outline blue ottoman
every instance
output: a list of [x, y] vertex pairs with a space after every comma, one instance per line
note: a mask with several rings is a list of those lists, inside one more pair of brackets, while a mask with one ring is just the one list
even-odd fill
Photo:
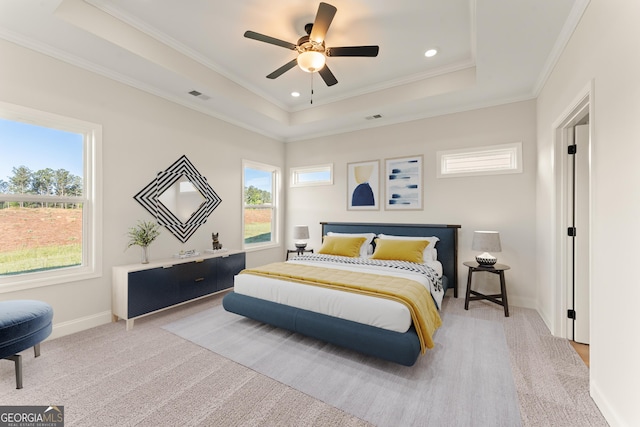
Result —
[[30, 300], [12, 300], [8, 301], [0, 301], [0, 358], [15, 361], [16, 385], [18, 389], [22, 389], [22, 362], [21, 357], [18, 353], [30, 347], [34, 347], [35, 358], [40, 355], [40, 343], [51, 334], [52, 328], [53, 308], [48, 304], [40, 301]]

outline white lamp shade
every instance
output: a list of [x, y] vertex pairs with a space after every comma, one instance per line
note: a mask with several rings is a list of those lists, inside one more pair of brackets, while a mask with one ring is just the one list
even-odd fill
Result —
[[499, 233], [496, 231], [475, 231], [472, 244], [472, 250], [483, 251], [483, 253], [476, 256], [476, 261], [481, 267], [490, 268], [497, 262], [497, 258], [488, 252], [501, 252], [501, 247]]
[[501, 246], [499, 232], [495, 231], [475, 231], [474, 233], [472, 245], [472, 250], [480, 251], [485, 252], [501, 252]]
[[318, 71], [325, 66], [326, 58], [323, 53], [316, 51], [307, 51], [299, 54], [297, 58], [297, 62], [299, 67], [303, 70], [307, 72], [312, 73]]
[[309, 231], [308, 226], [304, 225], [299, 225], [294, 227], [293, 236], [295, 240], [309, 239]]

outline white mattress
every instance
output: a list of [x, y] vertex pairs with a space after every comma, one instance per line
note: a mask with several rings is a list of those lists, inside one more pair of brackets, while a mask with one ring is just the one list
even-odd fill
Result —
[[[403, 333], [409, 329], [412, 323], [410, 312], [404, 304], [383, 298], [335, 290], [249, 274], [240, 274], [235, 277], [234, 290], [237, 293], [269, 301], [377, 327]], [[380, 274], [386, 274], [371, 267], [334, 265], [328, 266], [322, 263], [322, 267], [352, 270]], [[429, 281], [418, 274], [409, 272], [394, 272], [394, 275], [399, 275], [422, 283], [429, 289]], [[433, 261], [433, 267], [441, 277], [442, 267], [438, 261]], [[292, 263], [300, 263], [312, 265], [320, 265], [312, 262], [296, 261], [288, 261]]]

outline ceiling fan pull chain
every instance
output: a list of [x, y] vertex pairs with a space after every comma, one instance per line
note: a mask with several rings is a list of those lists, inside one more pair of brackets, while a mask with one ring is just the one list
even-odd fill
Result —
[[310, 73], [311, 79], [311, 92], [310, 103], [312, 106], [313, 102], [313, 93], [314, 95], [313, 86], [313, 77], [314, 73]]

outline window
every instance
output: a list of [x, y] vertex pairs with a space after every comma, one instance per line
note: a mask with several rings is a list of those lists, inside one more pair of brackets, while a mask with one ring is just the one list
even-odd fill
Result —
[[100, 170], [97, 162], [101, 137], [101, 126], [91, 123], [0, 102], [0, 217], [0, 233], [4, 241], [0, 247], [0, 293], [96, 277], [101, 274], [101, 248], [99, 242], [101, 223], [98, 194], [100, 178]]
[[321, 165], [291, 168], [291, 178], [290, 185], [291, 187], [324, 185], [333, 185], [333, 164], [328, 164], [326, 165]]
[[276, 167], [244, 160], [243, 165], [243, 212], [244, 248], [248, 249], [252, 248], [269, 246], [277, 244], [277, 214], [279, 181], [280, 169]]
[[512, 173], [520, 173], [523, 171], [522, 166], [522, 143], [514, 143], [468, 149], [441, 151], [437, 152], [438, 166], [438, 178]]

